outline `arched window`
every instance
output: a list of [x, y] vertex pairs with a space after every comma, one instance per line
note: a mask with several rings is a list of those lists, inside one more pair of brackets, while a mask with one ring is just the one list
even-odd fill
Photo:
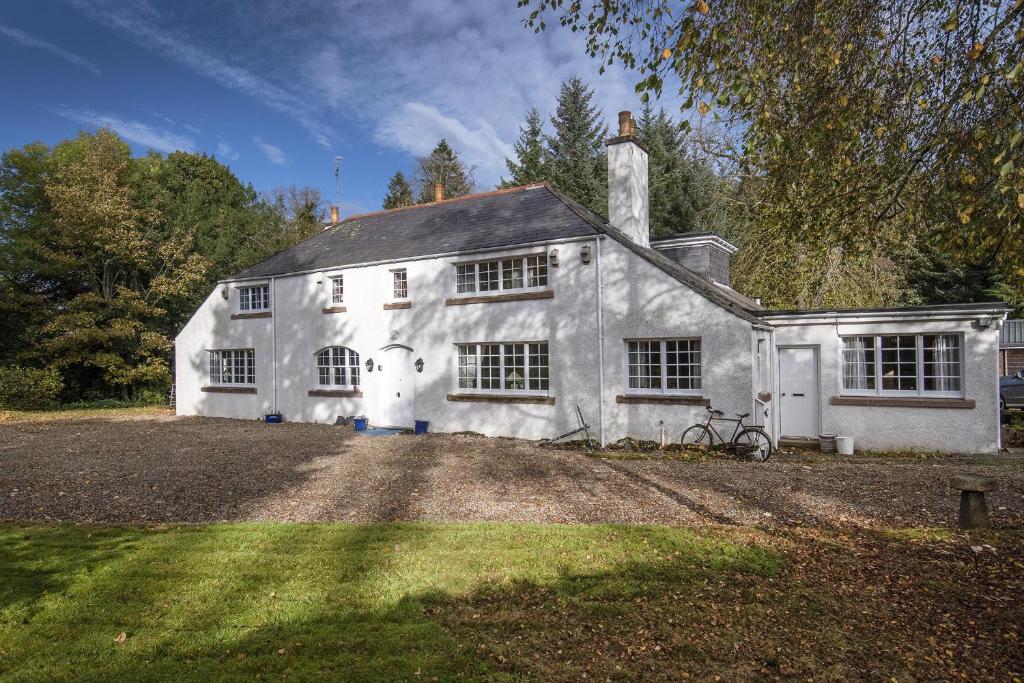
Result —
[[319, 382], [320, 386], [329, 387], [357, 387], [359, 383], [360, 363], [358, 353], [351, 349], [339, 346], [324, 348], [317, 353], [317, 362]]

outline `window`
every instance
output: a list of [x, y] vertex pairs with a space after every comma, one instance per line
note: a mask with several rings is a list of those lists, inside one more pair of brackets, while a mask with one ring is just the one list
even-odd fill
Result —
[[407, 271], [403, 269], [392, 271], [393, 279], [393, 299], [404, 299], [408, 298], [408, 290]]
[[238, 309], [243, 312], [264, 311], [270, 309], [269, 284], [263, 284], [261, 285], [238, 287]]
[[525, 256], [473, 263], [456, 265], [456, 291], [461, 294], [481, 292], [486, 293], [496, 293], [502, 291], [511, 291], [535, 288], [543, 288], [548, 286], [548, 267], [546, 255]]
[[549, 390], [549, 359], [547, 342], [525, 342], [517, 343], [458, 344], [458, 388], [488, 392], [545, 392]]
[[332, 303], [339, 304], [344, 302], [344, 276], [342, 275], [331, 276], [332, 290]]
[[351, 349], [339, 346], [323, 348], [317, 354], [317, 364], [319, 385], [323, 387], [350, 387], [354, 388], [359, 385], [360, 377], [359, 355]]
[[845, 393], [878, 394], [894, 393], [919, 395], [958, 394], [962, 391], [961, 339], [958, 334], [851, 336], [842, 338], [842, 385]]
[[255, 384], [254, 361], [254, 349], [231, 349], [227, 350], [209, 350], [210, 376], [209, 380], [211, 384], [234, 384], [238, 385], [245, 384], [250, 385]]
[[650, 393], [697, 393], [702, 389], [701, 376], [701, 351], [699, 339], [672, 339], [668, 340], [627, 340], [627, 386], [630, 391]]

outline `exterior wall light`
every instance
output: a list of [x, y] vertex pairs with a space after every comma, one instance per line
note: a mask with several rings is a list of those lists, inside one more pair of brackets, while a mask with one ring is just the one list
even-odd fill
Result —
[[559, 267], [559, 252], [558, 248], [553, 248], [550, 253], [550, 263], [551, 267]]
[[591, 261], [591, 249], [590, 245], [583, 245], [580, 251], [581, 260], [583, 264], [589, 264]]
[[229, 287], [225, 285], [222, 289], [222, 296], [225, 300], [229, 299], [230, 296]]
[[368, 358], [365, 363], [366, 368], [368, 372], [372, 372], [374, 368], [374, 362], [372, 358]]
[[422, 373], [424, 366], [424, 362], [422, 358], [416, 358], [418, 359], [414, 362], [414, 366], [417, 372]]

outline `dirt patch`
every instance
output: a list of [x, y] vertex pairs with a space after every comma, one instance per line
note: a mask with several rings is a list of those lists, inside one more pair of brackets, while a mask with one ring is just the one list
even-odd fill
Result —
[[958, 499], [946, 486], [950, 475], [967, 471], [997, 477], [999, 489], [988, 497], [994, 525], [1005, 528], [1024, 526], [1024, 460], [1017, 458], [844, 459], [785, 456], [760, 464], [710, 456], [691, 461], [624, 453], [606, 459], [571, 450], [543, 448], [531, 442], [466, 435], [361, 437], [347, 427], [291, 423], [277, 425], [213, 418], [184, 418], [135, 412], [0, 423], [0, 519], [88, 522], [198, 522], [254, 520], [307, 521], [345, 520], [358, 522], [415, 519], [442, 521], [506, 521], [860, 527], [948, 526], [955, 523]]

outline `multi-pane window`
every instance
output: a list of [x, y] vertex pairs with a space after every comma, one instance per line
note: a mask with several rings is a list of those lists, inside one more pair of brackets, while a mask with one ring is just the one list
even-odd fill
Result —
[[627, 386], [629, 390], [640, 392], [669, 393], [692, 393], [701, 391], [701, 351], [699, 339], [672, 339], [668, 340], [628, 340], [626, 345], [627, 359]]
[[209, 380], [211, 384], [255, 384], [254, 349], [209, 350]]
[[534, 288], [543, 288], [548, 286], [548, 273], [547, 254], [537, 255], [456, 265], [456, 293], [494, 292]]
[[344, 302], [344, 276], [342, 275], [331, 276], [332, 294], [332, 303], [339, 304]]
[[962, 389], [962, 373], [961, 340], [959, 334], [911, 334], [904, 335], [851, 336], [842, 338], [842, 358], [843, 390], [847, 392], [872, 394], [893, 392], [923, 395], [940, 393], [959, 394]]
[[544, 392], [549, 390], [549, 359], [547, 342], [523, 342], [515, 343], [458, 344], [458, 388], [463, 389], [496, 392]]
[[408, 298], [408, 288], [407, 271], [403, 269], [392, 271], [393, 279], [393, 299], [403, 299]]
[[238, 305], [239, 311], [248, 312], [270, 310], [270, 293], [268, 284], [251, 286], [238, 287]]
[[320, 386], [329, 387], [355, 387], [359, 385], [360, 374], [359, 355], [354, 350], [339, 346], [323, 348], [317, 354], [318, 381]]

